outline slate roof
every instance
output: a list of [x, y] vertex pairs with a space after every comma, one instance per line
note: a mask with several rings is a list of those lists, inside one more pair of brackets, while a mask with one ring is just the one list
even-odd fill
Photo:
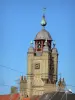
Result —
[[38, 32], [35, 38], [35, 40], [39, 40], [42, 39], [47, 40], [45, 39], [49, 40], [53, 40], [52, 39], [48, 31], [44, 29], [43, 29], [39, 32]]
[[59, 92], [55, 92], [51, 93], [46, 93], [41, 96], [38, 100], [66, 100], [66, 96], [67, 98], [67, 100], [75, 100], [75, 94], [71, 93]]

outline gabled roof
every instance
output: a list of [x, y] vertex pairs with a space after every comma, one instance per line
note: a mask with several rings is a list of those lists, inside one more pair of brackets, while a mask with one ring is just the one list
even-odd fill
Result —
[[20, 95], [19, 94], [19, 93], [15, 94], [11, 94], [13, 95], [9, 94], [5, 95], [0, 95], [0, 100], [19, 100]]

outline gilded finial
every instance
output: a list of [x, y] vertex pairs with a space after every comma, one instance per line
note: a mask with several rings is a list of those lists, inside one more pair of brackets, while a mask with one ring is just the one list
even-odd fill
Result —
[[41, 25], [43, 28], [45, 27], [47, 23], [45, 19], [45, 14], [46, 8], [43, 8], [43, 14], [42, 18]]

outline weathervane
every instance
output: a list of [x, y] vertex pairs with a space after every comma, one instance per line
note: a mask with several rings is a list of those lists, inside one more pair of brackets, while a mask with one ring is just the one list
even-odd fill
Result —
[[43, 8], [43, 14], [42, 18], [41, 25], [43, 28], [45, 27], [47, 23], [45, 19], [45, 14], [46, 8]]
[[43, 16], [45, 14], [46, 8], [43, 8]]

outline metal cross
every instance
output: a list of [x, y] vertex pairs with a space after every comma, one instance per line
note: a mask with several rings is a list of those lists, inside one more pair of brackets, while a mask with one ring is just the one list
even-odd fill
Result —
[[45, 15], [46, 8], [43, 8], [43, 12]]

